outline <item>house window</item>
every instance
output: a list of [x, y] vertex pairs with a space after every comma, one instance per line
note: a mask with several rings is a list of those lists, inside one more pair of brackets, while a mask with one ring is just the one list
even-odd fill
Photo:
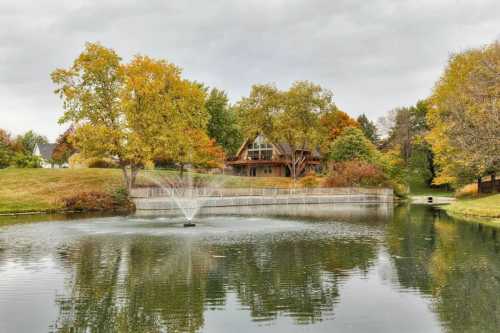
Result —
[[266, 174], [272, 174], [272, 167], [270, 166], [264, 166], [263, 169], [263, 173]]
[[252, 160], [272, 160], [272, 151], [273, 153], [272, 145], [266, 142], [264, 138], [260, 135], [259, 134], [253, 143], [248, 145], [248, 158]]

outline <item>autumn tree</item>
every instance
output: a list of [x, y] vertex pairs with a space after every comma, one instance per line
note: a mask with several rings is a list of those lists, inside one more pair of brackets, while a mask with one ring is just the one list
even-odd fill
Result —
[[157, 60], [144, 56], [136, 56], [128, 65], [121, 64], [121, 59], [113, 50], [96, 43], [87, 43], [85, 49], [69, 69], [57, 69], [52, 74], [52, 80], [57, 86], [56, 92], [64, 101], [65, 112], [60, 123], [70, 122], [75, 125], [74, 141], [76, 147], [85, 158], [110, 158], [116, 161], [122, 170], [128, 190], [133, 187], [138, 171], [148, 162], [160, 156], [172, 156], [184, 137], [187, 129], [206, 129], [208, 115], [203, 106], [205, 95], [200, 86], [182, 78], [180, 68], [163, 60]]
[[353, 127], [359, 127], [357, 121], [352, 118], [346, 113], [340, 110], [333, 104], [325, 112], [321, 114], [320, 119], [321, 143], [321, 147], [323, 152], [327, 152], [330, 146], [335, 140], [346, 128]]
[[390, 150], [394, 153], [398, 153], [403, 160], [405, 169], [407, 170], [413, 184], [421, 184], [425, 186], [430, 186], [435, 175], [434, 155], [426, 138], [429, 128], [426, 121], [428, 110], [428, 101], [422, 100], [417, 102], [414, 106], [404, 107], [400, 107], [392, 110], [378, 122], [387, 134], [385, 138], [381, 139], [379, 145], [384, 150]]
[[39, 144], [45, 144], [49, 143], [47, 137], [30, 130], [18, 138], [19, 142], [22, 146], [24, 150], [27, 154], [32, 154], [36, 145]]
[[253, 86], [249, 97], [243, 98], [237, 106], [244, 131], [249, 138], [261, 133], [272, 142], [289, 145], [290, 149], [287, 158], [287, 166], [295, 180], [306, 158], [305, 152], [316, 148], [320, 141], [319, 120], [321, 115], [334, 107], [332, 93], [310, 82], [304, 81], [297, 81], [286, 91], [282, 91], [271, 85], [257, 85]]
[[355, 160], [369, 162], [373, 163], [378, 157], [380, 153], [377, 150], [373, 143], [366, 137], [361, 129], [353, 127], [346, 127], [341, 133], [335, 141], [331, 144], [328, 155], [328, 158], [333, 161], [338, 162], [350, 161]]
[[56, 163], [61, 164], [67, 163], [70, 157], [78, 151], [73, 144], [73, 138], [75, 130], [74, 126], [70, 126], [65, 132], [60, 135], [56, 141], [56, 146], [53, 151], [52, 158]]
[[68, 69], [57, 69], [50, 75], [57, 87], [55, 91], [63, 100], [64, 114], [58, 122], [74, 124], [75, 128], [75, 144], [85, 158], [111, 158], [116, 159], [123, 172], [127, 187], [131, 188], [135, 172], [144, 161], [133, 154], [133, 141], [128, 138], [132, 132], [129, 128], [128, 121], [124, 115], [121, 97], [125, 80], [123, 67], [120, 63], [121, 59], [112, 49], [108, 49], [97, 43], [87, 43], [84, 50]]
[[205, 102], [205, 106], [210, 115], [210, 119], [207, 128], [210, 138], [214, 139], [217, 144], [221, 146], [228, 155], [234, 155], [242, 143], [243, 139], [241, 132], [237, 123], [236, 115], [233, 108], [229, 105], [229, 101], [225, 92], [216, 88], [212, 88]]
[[0, 129], [0, 169], [8, 167], [11, 164], [14, 152], [13, 151], [11, 145], [11, 137], [10, 133], [2, 129]]
[[480, 49], [474, 49], [451, 56], [443, 75], [437, 83], [430, 99], [431, 107], [428, 114], [427, 119], [431, 129], [427, 138], [431, 144], [439, 169], [439, 174], [435, 183], [464, 183], [488, 173], [498, 171], [500, 167], [500, 104], [500, 42], [496, 41], [492, 44]]
[[180, 177], [182, 178], [185, 170], [185, 165], [191, 165], [204, 168], [222, 168], [223, 166], [225, 154], [222, 148], [216, 144], [214, 140], [209, 138], [205, 132], [199, 129], [188, 128], [183, 132], [182, 137], [178, 140], [176, 145], [171, 148], [167, 159], [176, 161], [179, 166]]
[[31, 130], [21, 135], [16, 136], [15, 138], [8, 132], [0, 129], [0, 168], [10, 166], [10, 165], [21, 168], [35, 168], [40, 166], [40, 159], [33, 155], [34, 148], [37, 143], [40, 144], [48, 142], [46, 137], [38, 134]]

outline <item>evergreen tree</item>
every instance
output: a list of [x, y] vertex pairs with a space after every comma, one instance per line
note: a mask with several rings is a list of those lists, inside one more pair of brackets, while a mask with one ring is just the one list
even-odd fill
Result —
[[377, 143], [379, 139], [377, 131], [377, 128], [375, 124], [367, 118], [365, 114], [361, 114], [357, 119], [357, 123], [358, 122], [360, 128], [368, 139], [373, 143], [375, 144]]

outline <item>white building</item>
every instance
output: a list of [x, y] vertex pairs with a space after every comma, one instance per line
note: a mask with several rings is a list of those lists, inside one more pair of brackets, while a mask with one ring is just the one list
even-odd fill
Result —
[[52, 159], [52, 155], [57, 145], [58, 144], [36, 144], [33, 153], [34, 156], [38, 156], [40, 158], [41, 162], [41, 167], [44, 168], [63, 168], [68, 167], [68, 163], [60, 164], [55, 163]]

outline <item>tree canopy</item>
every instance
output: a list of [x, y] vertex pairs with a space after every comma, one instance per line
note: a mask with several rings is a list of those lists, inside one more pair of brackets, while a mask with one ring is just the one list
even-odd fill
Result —
[[344, 130], [345, 129], [351, 127], [359, 127], [358, 122], [352, 118], [346, 113], [340, 110], [333, 104], [327, 111], [321, 114], [320, 118], [321, 144], [322, 151], [328, 151], [329, 147]]
[[305, 160], [304, 149], [316, 149], [320, 142], [319, 120], [321, 114], [334, 107], [332, 93], [313, 83], [306, 81], [297, 81], [285, 92], [272, 85], [256, 85], [252, 87], [249, 97], [244, 98], [238, 103], [237, 107], [243, 130], [247, 137], [252, 137], [260, 133], [272, 142], [287, 144], [291, 148], [287, 164], [293, 178], [297, 177], [300, 169]]
[[498, 171], [500, 167], [500, 104], [500, 41], [482, 48], [470, 50], [451, 56], [447, 66], [441, 78], [437, 83], [430, 99], [431, 107], [427, 116], [427, 121], [431, 128], [427, 138], [432, 145], [439, 171], [435, 183], [464, 183], [490, 172]]
[[242, 143], [243, 139], [241, 131], [237, 123], [236, 114], [234, 110], [230, 105], [226, 93], [222, 90], [216, 88], [212, 88], [206, 100], [205, 105], [210, 116], [207, 129], [210, 138], [214, 139], [217, 144], [221, 146], [228, 155], [234, 155]]
[[137, 55], [127, 64], [122, 64], [121, 59], [116, 52], [97, 43], [87, 43], [84, 50], [69, 69], [57, 69], [52, 74], [52, 80], [57, 85], [56, 93], [63, 99], [64, 115], [60, 118], [61, 123], [69, 122], [75, 125], [74, 143], [84, 157], [109, 158], [114, 159], [122, 169], [128, 189], [133, 186], [138, 171], [147, 163], [158, 157], [178, 158], [181, 150], [190, 158], [196, 155], [190, 151], [195, 148], [185, 130], [198, 131], [204, 135], [209, 116], [204, 106], [205, 92], [199, 85], [182, 78], [180, 68], [163, 60], [159, 60], [144, 56]]
[[356, 121], [359, 125], [359, 127], [370, 141], [375, 144], [377, 143], [379, 139], [378, 132], [377, 128], [374, 122], [370, 121], [365, 114], [361, 114], [356, 120]]
[[337, 162], [341, 162], [355, 160], [373, 163], [378, 157], [378, 152], [375, 146], [368, 139], [360, 129], [352, 127], [346, 127], [332, 144], [328, 156], [330, 160]]

